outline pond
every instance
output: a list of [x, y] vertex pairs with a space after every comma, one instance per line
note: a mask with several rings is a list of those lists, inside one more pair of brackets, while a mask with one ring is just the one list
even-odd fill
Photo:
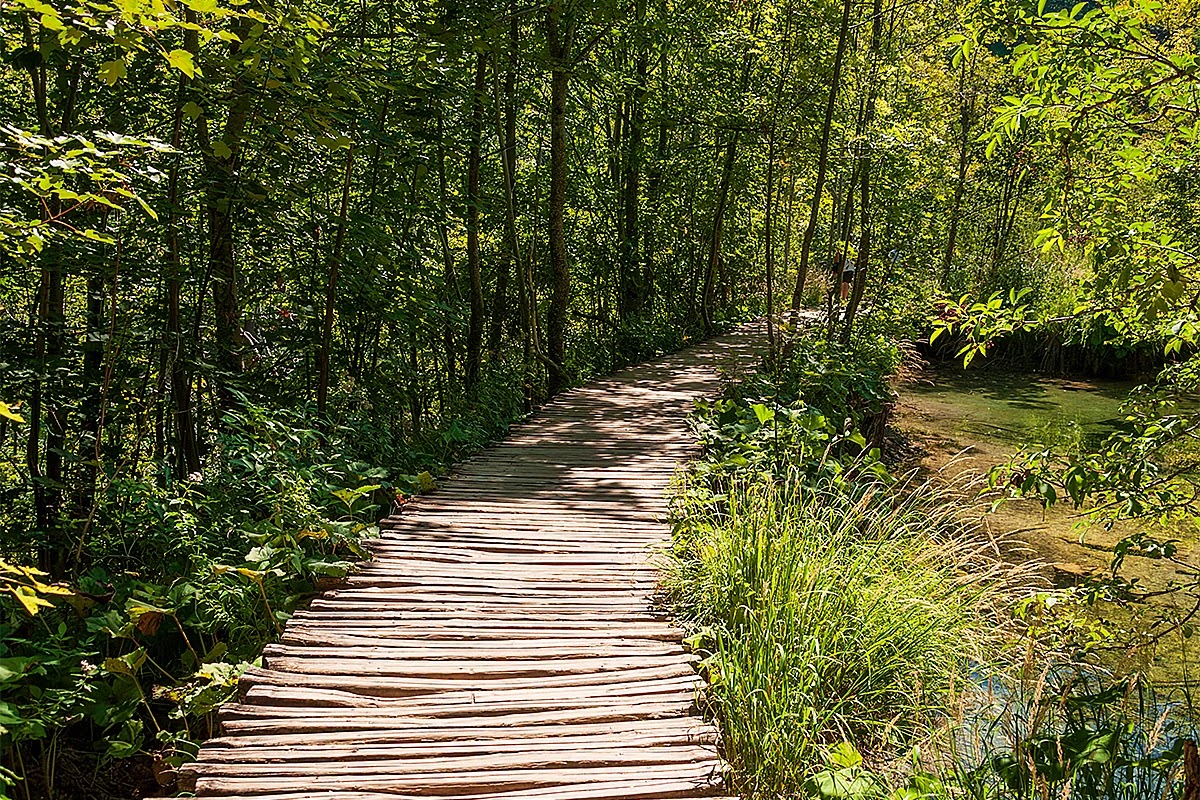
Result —
[[1023, 443], [1063, 445], [1097, 444], [1117, 428], [1121, 420], [1120, 406], [1134, 386], [1133, 382], [1071, 380], [980, 369], [962, 370], [950, 366], [927, 373], [925, 382], [916, 382], [904, 387], [903, 396], [921, 414], [960, 435], [979, 440], [977, 444], [1003, 444], [1015, 447]]
[[[908, 446], [902, 458], [904, 465], [956, 482], [983, 475], [993, 466], [1004, 462], [1023, 444], [1053, 445], [1063, 449], [1086, 448], [1100, 443], [1122, 423], [1121, 405], [1135, 384], [1121, 381], [1065, 379], [984, 368], [965, 370], [950, 364], [926, 370], [920, 378], [901, 386], [894, 425]], [[1114, 544], [1137, 529], [1124, 524], [1109, 531], [1089, 521], [1067, 505], [1045, 510], [1034, 501], [1007, 502], [992, 514], [980, 509], [980, 521], [1007, 544], [1006, 558], [1032, 564], [1043, 580], [1062, 589], [1110, 569]], [[1184, 643], [1171, 644], [1138, 654], [1138, 667], [1175, 680], [1189, 659]], [[1183, 576], [1171, 562], [1130, 559], [1122, 571], [1126, 576], [1138, 579], [1145, 588], [1158, 589]], [[1196, 535], [1185, 530], [1172, 530], [1169, 535], [1182, 540], [1180, 554], [1189, 561], [1194, 559]], [[977, 484], [967, 492], [970, 496], [978, 490]]]

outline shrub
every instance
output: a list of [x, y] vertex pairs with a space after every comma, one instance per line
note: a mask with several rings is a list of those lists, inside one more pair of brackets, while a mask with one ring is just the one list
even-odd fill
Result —
[[849, 739], [876, 760], [885, 760], [945, 722], [959, 681], [969, 672], [972, 661], [996, 641], [993, 608], [1002, 580], [985, 542], [958, 519], [955, 506], [926, 485], [900, 490], [874, 479], [854, 485], [740, 482], [717, 500], [698, 487], [678, 494], [678, 521], [668, 588], [677, 610], [697, 630], [692, 642], [706, 655], [704, 666], [712, 683], [708, 701], [722, 725], [726, 750], [741, 790], [756, 798], [793, 794], [812, 781], [828, 747]]

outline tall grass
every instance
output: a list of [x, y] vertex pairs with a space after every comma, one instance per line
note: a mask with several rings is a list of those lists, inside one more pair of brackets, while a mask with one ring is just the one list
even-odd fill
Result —
[[800, 793], [826, 759], [826, 750], [842, 741], [852, 742], [872, 762], [882, 764], [947, 721], [956, 701], [958, 686], [975, 660], [998, 650], [996, 601], [1003, 596], [1007, 576], [995, 556], [993, 545], [960, 520], [954, 502], [928, 485], [896, 487], [878, 481], [815, 487], [798, 480], [770, 481], [746, 477], [718, 497], [701, 487], [686, 487], [676, 495], [677, 531], [667, 587], [679, 613], [695, 626], [711, 686], [707, 699], [722, 725], [725, 751], [740, 791], [750, 797], [779, 797]]
[[1199, 734], [1191, 686], [1157, 686], [1136, 675], [1116, 680], [1101, 672], [1079, 669], [1081, 665], [1034, 658], [1033, 649], [1020, 674], [986, 684], [989, 691], [975, 693], [961, 720], [947, 732], [946, 741], [933, 766], [940, 776], [938, 798], [963, 797], [975, 800], [1042, 800], [1046, 798], [1071, 798], [1075, 800], [1140, 800], [1193, 797], [1200, 793], [1200, 762], [1186, 768], [1185, 753]]

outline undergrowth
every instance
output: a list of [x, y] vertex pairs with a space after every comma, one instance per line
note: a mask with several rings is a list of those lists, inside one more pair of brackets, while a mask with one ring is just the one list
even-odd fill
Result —
[[689, 489], [680, 498], [674, 569], [669, 585], [684, 614], [697, 628], [692, 642], [705, 651], [712, 709], [722, 722], [726, 752], [739, 778], [739, 787], [753, 797], [771, 797], [821, 780], [813, 766], [824, 762], [827, 749], [846, 740], [880, 764], [921, 739], [942, 722], [957, 685], [974, 660], [997, 643], [993, 628], [986, 624], [1000, 582], [989, 557], [990, 543], [968, 535], [950, 505], [925, 486], [900, 492], [876, 478], [844, 487], [828, 482], [810, 486], [798, 480], [768, 481], [739, 480], [715, 503], [703, 489]]
[[720, 725], [733, 786], [747, 798], [813, 797], [870, 800], [1010, 800], [1174, 798], [1200, 789], [1200, 758], [1190, 779], [1183, 765], [1196, 731], [1189, 693], [1157, 691], [1136, 678], [1118, 678], [1076, 660], [1054, 640], [1039, 640], [1016, 612], [1031, 602], [1045, 603], [1054, 594], [1034, 590], [1029, 569], [1003, 561], [1002, 550], [965, 512], [962, 492], [933, 481], [895, 478], [884, 466], [875, 442], [893, 403], [888, 378], [900, 364], [900, 353], [884, 339], [865, 338], [849, 347], [802, 339], [792, 360], [732, 384], [721, 398], [699, 404], [694, 420], [705, 454], [679, 482], [673, 501], [675, 533], [666, 588], [678, 615], [687, 623], [710, 685], [704, 701]]
[[276, 637], [291, 614], [369, 555], [359, 542], [378, 533], [377, 520], [400, 507], [412, 495], [434, 486], [438, 472], [499, 434], [521, 410], [517, 393], [481, 392], [472, 413], [454, 417], [403, 438], [364, 419], [321, 429], [307, 412], [268, 407], [243, 397], [226, 413], [200, 473], [172, 476], [168, 470], [110, 475], [69, 561], [79, 565], [73, 580], [60, 582], [23, 564], [37, 562], [37, 540], [17, 530], [7, 531], [0, 552], [0, 636], [0, 746], [6, 766], [0, 769], [0, 798], [116, 797], [139, 779], [138, 797], [171, 786], [179, 766], [193, 758], [199, 742], [215, 733], [215, 709], [235, 695], [240, 674], [257, 661], [264, 645]]
[[[396, 413], [413, 388], [405, 384], [336, 386], [336, 414], [321, 420], [310, 406], [294, 406], [287, 395], [234, 391], [212, 433], [199, 473], [179, 475], [170, 454], [146, 459], [134, 448], [105, 463], [94, 496], [75, 498], [64, 526], [79, 532], [71, 552], [54, 552], [43, 531], [33, 530], [29, 491], [14, 449], [0, 452], [0, 498], [10, 501], [0, 520], [0, 799], [93, 798], [157, 795], [171, 790], [178, 768], [193, 758], [201, 741], [216, 732], [215, 709], [235, 695], [240, 675], [257, 662], [264, 645], [278, 636], [286, 620], [318, 591], [334, 585], [368, 554], [360, 542], [378, 533], [377, 520], [401, 508], [415, 494], [435, 487], [437, 476], [466, 455], [499, 437], [535, 397], [516, 361], [496, 360], [469, 397], [446, 394], [433, 409]], [[577, 379], [681, 347], [697, 334], [691, 326], [640, 323], [622, 327], [613, 347], [573, 349], [570, 371]], [[21, 425], [24, 419], [0, 402], [0, 424]]]

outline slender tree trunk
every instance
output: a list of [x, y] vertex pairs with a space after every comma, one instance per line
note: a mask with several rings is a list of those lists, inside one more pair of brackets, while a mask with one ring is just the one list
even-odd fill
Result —
[[[740, 131], [735, 129], [731, 134], [724, 151], [724, 160], [710, 238], [707, 265], [705, 270], [701, 302], [701, 312], [706, 331], [712, 330], [712, 321], [711, 314], [714, 302], [716, 286], [722, 258], [722, 247], [725, 216], [728, 206], [733, 172], [735, 164]], [[749, 53], [743, 59], [739, 90], [740, 95], [744, 95], [748, 88], [752, 61]], [[759, 18], [757, 11], [751, 22], [751, 33], [757, 33]]]
[[[504, 119], [497, 127], [498, 142], [500, 146], [505, 198], [505, 245], [502, 258], [498, 260], [496, 287], [493, 297], [488, 348], [493, 360], [499, 356], [508, 314], [508, 296], [510, 275], [519, 263], [515, 224], [515, 201], [510, 214], [512, 171], [515, 165], [516, 117], [515, 93], [516, 89], [516, 40], [509, 42], [514, 49], [509, 60], [502, 94], [497, 86], [495, 101], [498, 123], [502, 106]], [[511, 24], [515, 26], [520, 24], [514, 16]], [[523, 325], [524, 310], [520, 312]]]
[[658, 245], [658, 218], [661, 213], [661, 194], [662, 172], [660, 165], [666, 160], [668, 133], [666, 120], [659, 122], [655, 164], [650, 171], [647, 190], [650, 213], [641, 226], [643, 231], [642, 262], [643, 273], [642, 284], [645, 290], [645, 296], [643, 310], [649, 313], [653, 308], [657, 297], [656, 278], [656, 249]]
[[766, 307], [768, 348], [773, 360], [775, 350], [774, 301], [774, 278], [775, 264], [774, 260], [773, 231], [775, 196], [774, 188], [775, 178], [776, 132], [773, 126], [768, 135], [768, 146], [765, 197], [764, 233], [765, 239]]
[[716, 284], [722, 255], [723, 230], [734, 166], [736, 159], [739, 131], [734, 131], [726, 145], [723, 157], [723, 165], [710, 237], [707, 264], [704, 274], [701, 307], [703, 321], [706, 331], [711, 330], [712, 326], [711, 313], [714, 305]]
[[477, 53], [471, 105], [470, 139], [468, 157], [467, 218], [467, 255], [470, 290], [470, 298], [465, 384], [468, 394], [473, 394], [480, 378], [484, 320], [484, 307], [479, 236], [480, 222], [480, 178], [482, 135], [483, 99], [486, 88], [486, 75], [487, 61], [485, 53]]
[[88, 277], [86, 285], [85, 318], [81, 383], [85, 393], [81, 401], [77, 457], [82, 466], [75, 491], [73, 515], [76, 519], [84, 519], [88, 516], [94, 499], [100, 454], [104, 350], [108, 332], [104, 312], [105, 278], [98, 266]]
[[328, 273], [320, 345], [317, 357], [317, 412], [322, 419], [326, 416], [330, 383], [330, 357], [336, 308], [337, 287], [342, 264], [355, 157], [355, 147], [352, 142], [346, 152], [343, 181], [338, 220]]
[[[796, 173], [794, 168], [789, 165], [788, 186], [788, 193], [785, 216], [785, 233], [783, 246], [781, 275], [786, 279], [791, 267], [794, 214], [794, 202], [796, 190]], [[778, 357], [778, 348], [771, 356]], [[780, 343], [777, 336], [776, 345]]]
[[411, 430], [414, 437], [420, 435], [422, 430], [423, 405], [421, 393], [420, 368], [418, 354], [417, 338], [414, 333], [410, 333], [409, 347], [410, 367], [410, 376], [408, 396], [410, 408]]
[[[784, 22], [781, 45], [784, 55], [784, 62], [779, 74], [768, 133], [768, 143], [764, 225], [765, 229], [766, 303], [768, 346], [771, 362], [775, 361], [777, 350], [774, 314], [775, 275], [774, 242], [774, 224], [776, 213], [776, 161], [779, 111], [784, 99], [784, 92], [791, 66], [791, 7], [789, 3], [783, 8]], [[790, 238], [791, 203], [789, 198], [788, 207], [788, 235]], [[785, 271], [787, 257], [790, 253], [789, 244], [785, 243]]]
[[[505, 77], [503, 96], [503, 118], [500, 117], [500, 98], [497, 98], [497, 133], [499, 137], [503, 180], [505, 237], [507, 241], [507, 252], [518, 281], [518, 314], [521, 328], [524, 407], [527, 412], [533, 409], [532, 381], [534, 344], [536, 340], [536, 298], [533, 293], [532, 276], [526, 269], [516, 225], [516, 188], [515, 184], [517, 107], [516, 85], [520, 38], [520, 22], [517, 14], [511, 14], [509, 33], [509, 56]], [[499, 326], [494, 317], [493, 331]], [[515, 9], [510, 3], [510, 13]]]
[[446, 361], [447, 380], [452, 386], [457, 382], [456, 371], [456, 348], [452, 313], [450, 309], [458, 301], [457, 279], [455, 273], [454, 257], [450, 248], [447, 230], [450, 222], [446, 173], [445, 134], [442, 112], [439, 106], [437, 121], [437, 148], [440, 208], [443, 222], [438, 229], [443, 261], [443, 276], [445, 308], [443, 314], [442, 342]]
[[[196, 131], [205, 166], [206, 178], [207, 231], [209, 242], [208, 268], [213, 299], [215, 323], [216, 364], [223, 374], [218, 385], [218, 396], [224, 406], [229, 406], [233, 399], [229, 382], [243, 371], [244, 336], [241, 325], [235, 245], [234, 220], [237, 212], [236, 203], [239, 192], [242, 145], [242, 138], [248, 124], [251, 102], [250, 93], [240, 77], [236, 77], [231, 84], [228, 113], [221, 136], [214, 142], [210, 136], [208, 117], [202, 114], [196, 118]], [[230, 47], [232, 53], [237, 53], [237, 44]]]
[[[48, 262], [49, 254], [44, 252], [39, 271], [38, 289], [31, 316], [31, 326], [34, 330], [34, 361], [36, 372], [29, 400], [28, 422], [29, 426], [25, 457], [32, 486], [36, 529], [46, 538], [39, 543], [38, 565], [47, 572], [51, 567], [53, 528], [57, 518], [51, 505], [41, 447], [44, 406], [45, 375], [49, 372], [47, 368], [49, 301], [52, 267]], [[48, 137], [52, 135], [47, 108], [45, 62], [35, 65], [29, 60], [28, 69], [41, 134]], [[22, 17], [27, 48], [33, 50], [35, 46], [28, 14]]]
[[635, 53], [635, 83], [628, 88], [625, 102], [628, 118], [626, 127], [624, 169], [622, 192], [624, 229], [622, 233], [622, 285], [620, 315], [623, 320], [642, 314], [646, 292], [642, 261], [639, 209], [645, 99], [648, 90], [647, 83], [649, 57], [645, 30], [646, 0], [636, 0], [634, 43]]
[[995, 281], [1002, 266], [1023, 193], [1026, 171], [1018, 166], [1015, 152], [1010, 154], [1001, 202], [997, 209], [994, 226], [993, 250], [991, 255], [990, 280]]
[[[63, 449], [65, 442], [66, 411], [60, 400], [63, 389], [61, 380], [51, 381], [48, 376], [59, 374], [65, 334], [64, 266], [60, 248], [52, 243], [41, 255], [38, 298], [34, 311], [36, 333], [34, 345], [37, 374], [30, 398], [30, 426], [26, 452], [26, 461], [33, 484], [36, 527], [44, 535], [38, 544], [39, 567], [56, 578], [63, 576], [67, 547], [62, 538], [63, 472]], [[49, 113], [46, 66], [44, 61], [35, 65], [31, 60], [27, 68], [35, 101], [40, 133], [47, 138], [55, 135]], [[32, 49], [36, 46], [28, 16], [23, 16], [26, 46]], [[57, 201], [50, 200], [46, 216], [53, 216], [58, 210]], [[74, 119], [65, 115], [60, 128], [69, 130]], [[40, 447], [44, 420], [46, 440], [44, 454]]]
[[792, 297], [791, 310], [796, 313], [801, 308], [813, 241], [816, 231], [827, 170], [829, 145], [838, 92], [840, 88], [842, 67], [847, 43], [852, 5], [852, 0], [843, 0], [843, 7], [827, 101], [819, 146], [817, 170], [808, 222], [801, 243], [801, 248], [796, 285]]
[[[647, 199], [651, 214], [640, 223], [643, 234], [642, 257], [643, 276], [642, 283], [645, 291], [644, 312], [652, 309], [656, 295], [656, 251], [658, 240], [658, 219], [661, 213], [663, 165], [666, 161], [669, 130], [666, 115], [660, 112], [654, 161], [649, 168], [647, 183]], [[668, 48], [661, 46], [658, 65], [660, 102], [665, 105], [668, 101]]]
[[[64, 476], [64, 453], [66, 434], [67, 410], [59, 400], [65, 388], [57, 380], [52, 382], [46, 409], [46, 433], [44, 510], [50, 547], [45, 565], [52, 576], [62, 576], [65, 572], [67, 547], [59, 538], [65, 534], [62, 527]], [[56, 261], [50, 266], [46, 298], [46, 313], [43, 318], [46, 329], [45, 363], [48, 373], [59, 373], [63, 356], [66, 328], [64, 266], [59, 259], [61, 252], [53, 247], [50, 257]]]
[[967, 61], [964, 57], [960, 66], [959, 92], [960, 96], [960, 136], [957, 171], [957, 176], [951, 210], [942, 267], [941, 285], [943, 289], [949, 285], [954, 254], [956, 247], [962, 204], [971, 154], [970, 145], [970, 133], [974, 112], [975, 93], [973, 88], [967, 88]]
[[865, 139], [859, 165], [860, 177], [860, 237], [854, 283], [846, 310], [841, 336], [842, 344], [849, 344], [856, 314], [862, 299], [870, 262], [871, 246], [870, 186], [871, 158], [869, 139], [875, 111], [879, 53], [883, 23], [882, 14], [882, 0], [874, 0], [872, 11], [872, 31], [868, 54], [870, 66], [870, 82], [863, 117], [861, 138]]
[[488, 353], [493, 360], [499, 358], [505, 327], [508, 323], [509, 285], [513, 264], [511, 258], [507, 255], [497, 260], [496, 268], [497, 272], [495, 289], [492, 298], [487, 347]]
[[845, 311], [840, 340], [844, 345], [849, 343], [856, 314], [862, 298], [866, 280], [871, 252], [871, 227], [869, 215], [870, 193], [870, 169], [864, 166], [860, 173], [860, 206], [861, 212], [858, 251], [853, 282]]
[[854, 202], [856, 198], [856, 189], [861, 185], [861, 162], [854, 166], [848, 179], [837, 231], [837, 252], [841, 254], [844, 264], [849, 255], [849, 244], [852, 238]]
[[566, 353], [567, 316], [570, 299], [570, 274], [566, 251], [564, 221], [567, 176], [566, 149], [566, 113], [572, 32], [571, 26], [564, 18], [564, 0], [552, 0], [546, 15], [546, 33], [552, 66], [550, 124], [549, 243], [553, 284], [547, 320], [547, 342], [548, 356], [551, 362], [547, 390], [552, 397], [567, 387], [568, 378], [563, 369]]
[[169, 263], [167, 277], [167, 327], [164, 348], [166, 352], [170, 379], [174, 447], [178, 471], [185, 476], [198, 473], [201, 467], [195, 420], [192, 411], [192, 383], [184, 353], [181, 306], [183, 271], [179, 238], [179, 176], [181, 140], [186, 77], [180, 83], [172, 127], [172, 146], [176, 152], [168, 176], [167, 250]]

